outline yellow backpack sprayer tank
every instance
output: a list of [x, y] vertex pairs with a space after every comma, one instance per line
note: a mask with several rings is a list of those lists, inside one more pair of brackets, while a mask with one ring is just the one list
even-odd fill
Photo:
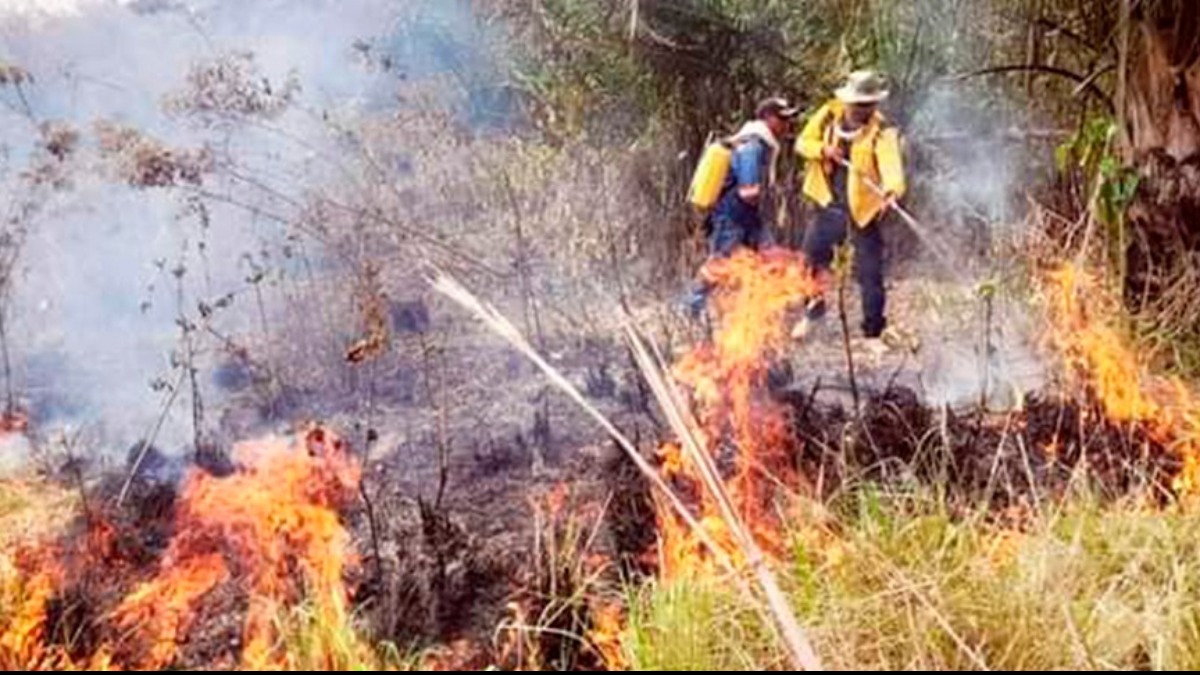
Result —
[[715, 207], [719, 199], [731, 168], [733, 152], [727, 141], [721, 140], [708, 144], [696, 169], [689, 194], [689, 202], [696, 208], [705, 212]]

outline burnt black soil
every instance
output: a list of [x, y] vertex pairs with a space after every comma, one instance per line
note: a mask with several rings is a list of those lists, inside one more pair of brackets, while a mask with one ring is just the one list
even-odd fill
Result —
[[896, 387], [885, 394], [871, 394], [860, 419], [843, 409], [814, 406], [810, 395], [795, 393], [786, 395], [795, 412], [795, 428], [804, 448], [799, 460], [807, 476], [824, 476], [826, 491], [834, 491], [851, 478], [882, 483], [929, 485], [965, 502], [989, 504], [998, 509], [1033, 498], [1059, 496], [1083, 479], [1088, 488], [1109, 499], [1148, 490], [1166, 500], [1171, 480], [1182, 467], [1168, 448], [1150, 438], [1140, 427], [1111, 423], [1097, 407], [1042, 394], [1028, 399], [1021, 410], [998, 414], [933, 410], [923, 405], [914, 392]]

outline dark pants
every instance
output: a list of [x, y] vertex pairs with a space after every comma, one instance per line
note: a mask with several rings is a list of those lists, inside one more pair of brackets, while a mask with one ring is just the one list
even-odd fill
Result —
[[[709, 221], [709, 258], [729, 258], [739, 247], [759, 251], [775, 246], [771, 230], [758, 217], [737, 219], [715, 214]], [[708, 283], [699, 279], [693, 285], [687, 303], [691, 312], [697, 316], [703, 312], [712, 289]]]
[[741, 221], [722, 216], [714, 216], [710, 222], [709, 245], [709, 257], [720, 258], [730, 257], [739, 248], [747, 248], [757, 251], [772, 247], [774, 242], [770, 229], [762, 223], [759, 218], [746, 218]]
[[848, 235], [854, 247], [855, 275], [861, 290], [864, 317], [862, 327], [865, 337], [878, 338], [886, 328], [886, 293], [884, 285], [884, 241], [878, 220], [865, 228], [858, 227], [844, 208], [834, 206], [820, 209], [814, 222], [805, 233], [803, 249], [809, 263], [817, 272], [828, 272], [833, 262], [835, 247], [845, 243]]

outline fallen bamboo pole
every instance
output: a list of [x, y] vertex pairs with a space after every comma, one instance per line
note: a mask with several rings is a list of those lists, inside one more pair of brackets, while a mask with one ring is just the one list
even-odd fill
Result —
[[821, 663], [769, 566], [766, 557], [743, 520], [737, 512], [710, 454], [704, 450], [695, 435], [696, 426], [687, 407], [683, 405], [677, 391], [651, 357], [643, 342], [633, 329], [627, 327], [626, 332], [642, 370], [666, 414], [677, 437], [681, 439], [703, 479], [706, 487], [720, 508], [726, 527], [734, 536], [767, 601], [777, 631], [787, 646], [796, 665], [808, 671], [823, 671]]

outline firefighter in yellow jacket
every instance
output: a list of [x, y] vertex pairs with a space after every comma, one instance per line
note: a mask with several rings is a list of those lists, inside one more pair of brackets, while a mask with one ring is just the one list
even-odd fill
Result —
[[[884, 276], [884, 244], [880, 223], [889, 208], [904, 195], [906, 188], [899, 132], [887, 122], [877, 108], [889, 95], [883, 78], [874, 72], [860, 71], [851, 75], [845, 85], [837, 90], [835, 99], [816, 112], [797, 141], [797, 152], [806, 162], [804, 193], [818, 208], [815, 220], [806, 231], [803, 247], [808, 263], [821, 275], [827, 276], [833, 260], [835, 247], [849, 240], [855, 248], [855, 272], [862, 294], [863, 318], [862, 329], [869, 346], [878, 350], [885, 349], [880, 339], [887, 327]], [[809, 303], [805, 318], [796, 326], [794, 337], [801, 339], [807, 336], [813, 322], [822, 318], [826, 311], [825, 300], [817, 299]]]

